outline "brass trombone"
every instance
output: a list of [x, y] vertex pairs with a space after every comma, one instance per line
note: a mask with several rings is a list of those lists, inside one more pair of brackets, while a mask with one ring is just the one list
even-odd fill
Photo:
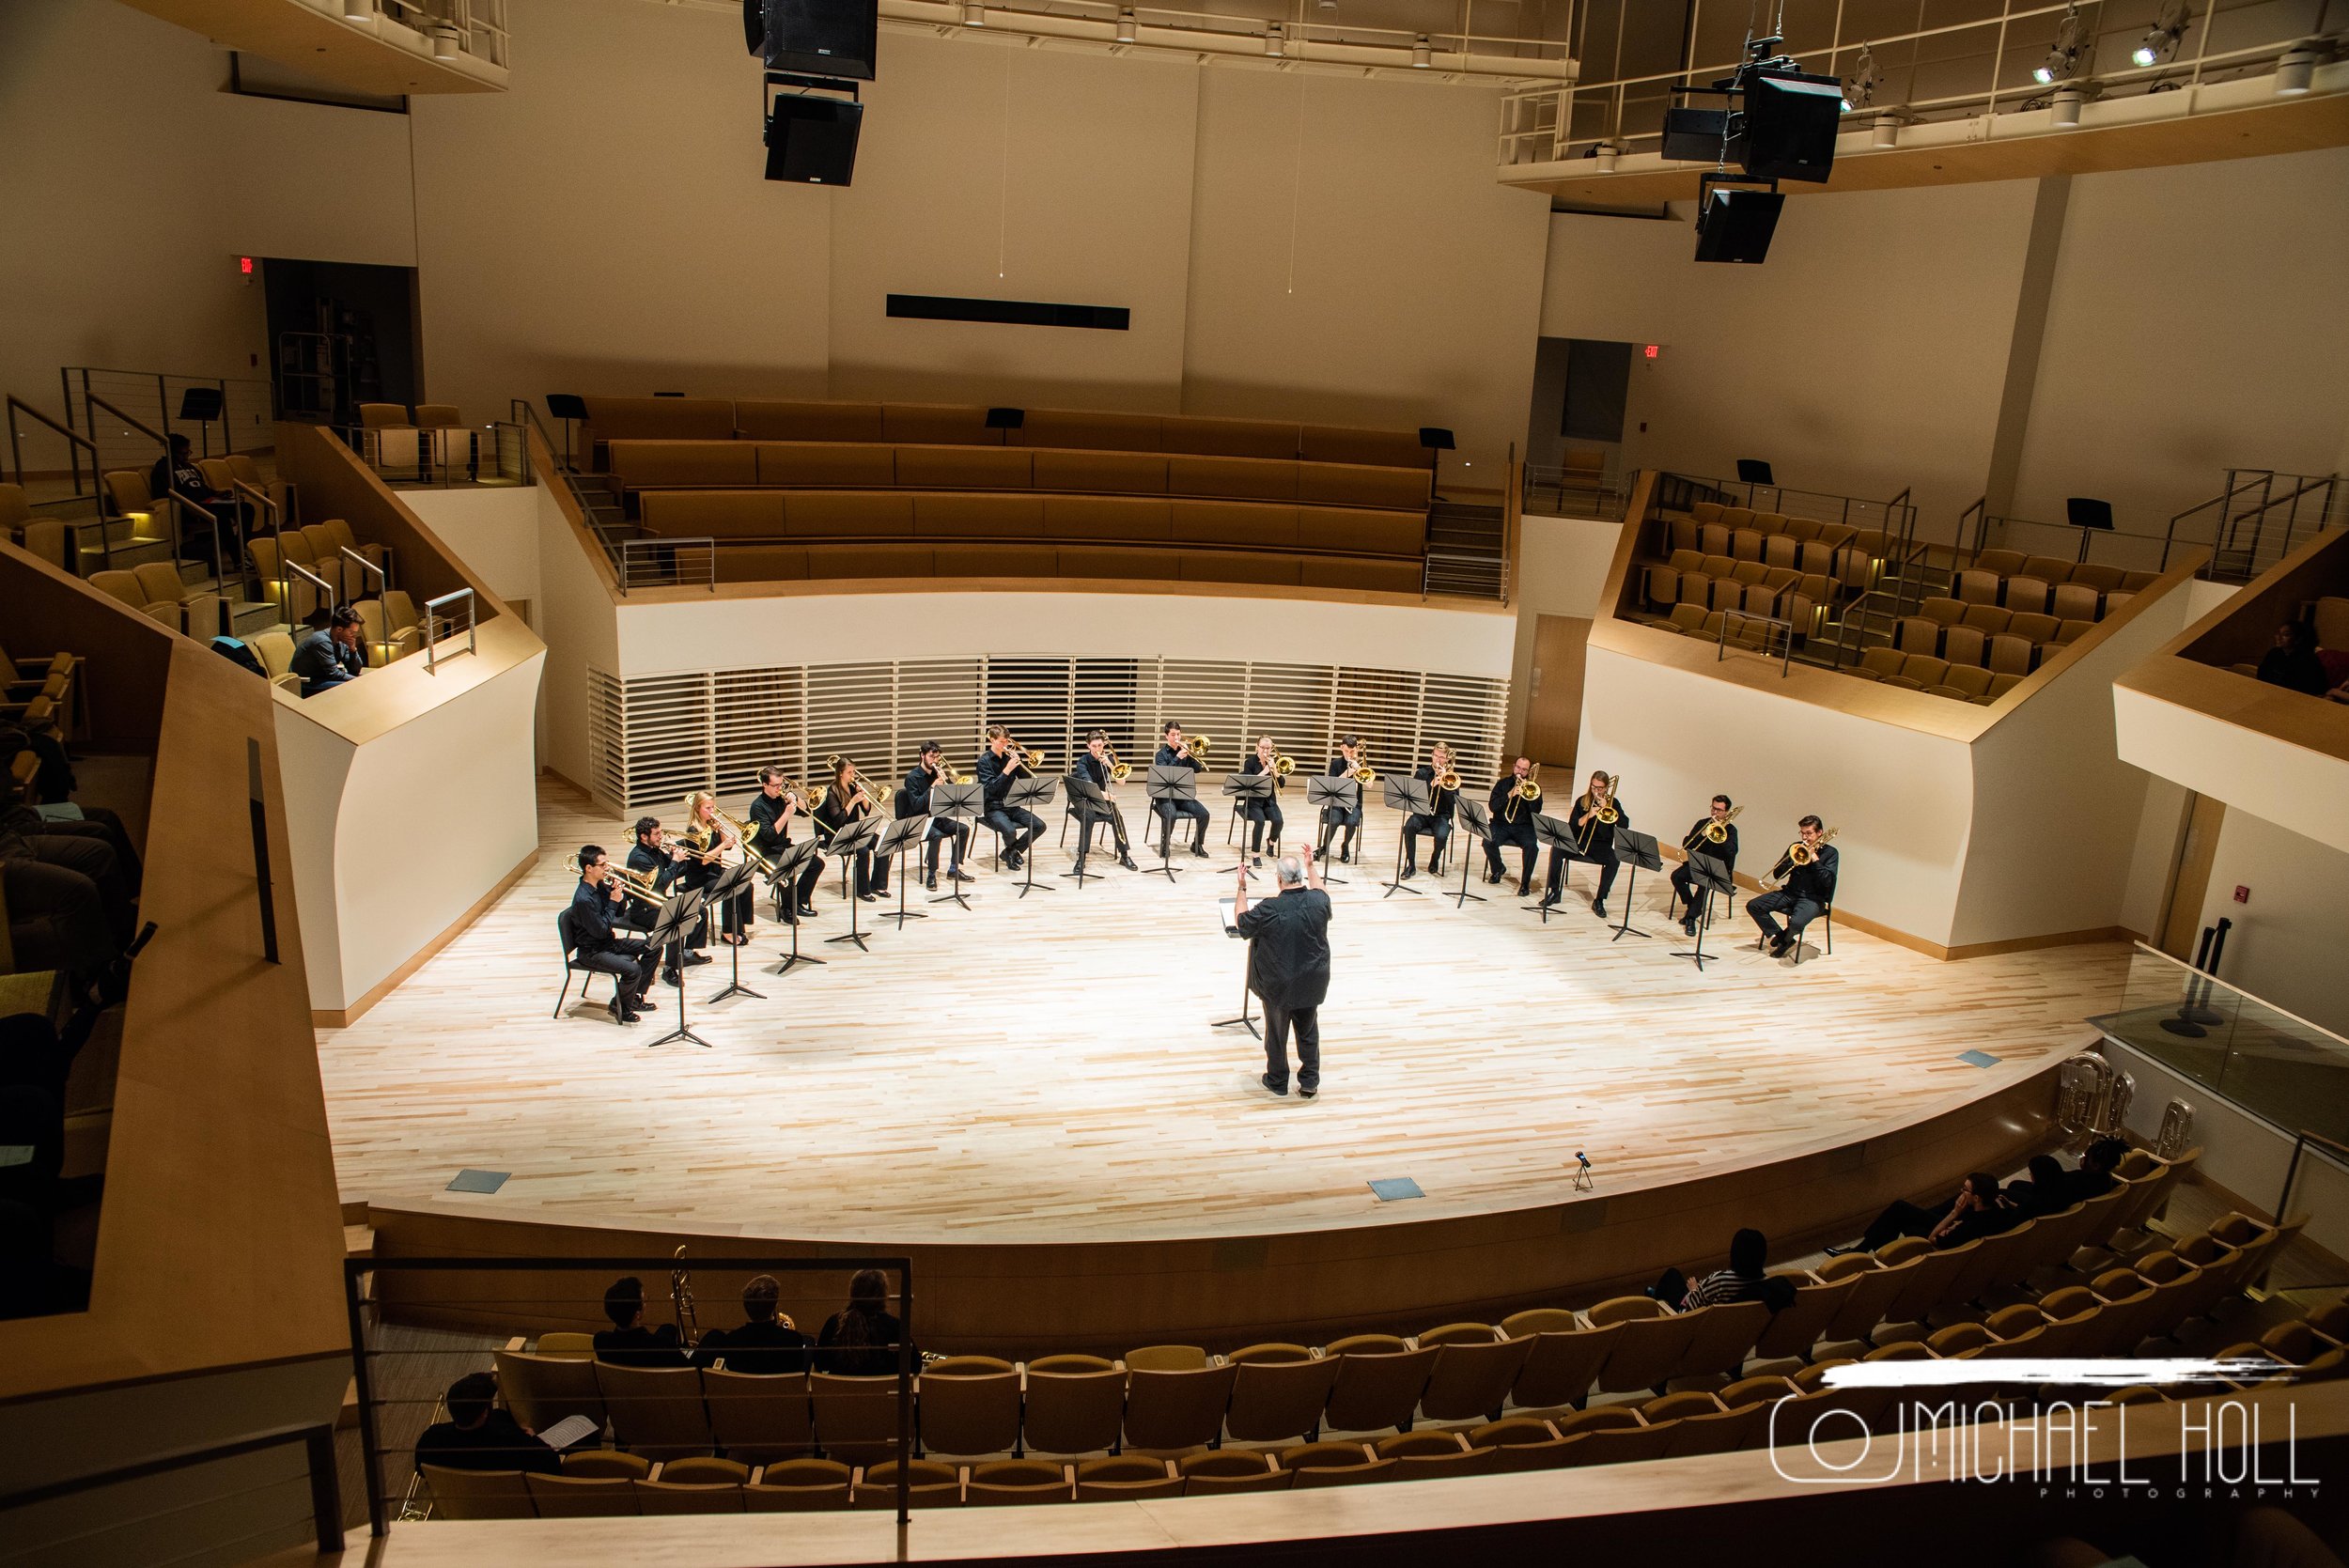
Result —
[[1367, 743], [1357, 746], [1357, 765], [1348, 775], [1366, 788], [1377, 782], [1378, 775], [1367, 763]]
[[657, 885], [655, 873], [644, 872], [613, 862], [608, 867], [630, 890], [646, 899], [657, 902], [665, 896]]
[[1700, 831], [1707, 843], [1717, 846], [1725, 845], [1730, 835], [1729, 823], [1741, 814], [1743, 807], [1737, 806], [1731, 809], [1720, 821], [1706, 821]]
[[1444, 771], [1436, 774], [1433, 782], [1436, 788], [1444, 791], [1457, 791], [1461, 786], [1461, 778], [1455, 768], [1447, 768]]
[[699, 1336], [690, 1269], [682, 1264], [688, 1248], [680, 1243], [674, 1251], [671, 1282], [673, 1313], [680, 1340], [689, 1348], [696, 1345]]
[[1119, 759], [1113, 748], [1104, 743], [1104, 753], [1107, 762], [1109, 779], [1112, 784], [1123, 784], [1130, 777], [1131, 767]]
[[1594, 815], [1598, 821], [1611, 827], [1620, 822], [1620, 813], [1617, 807], [1617, 789], [1620, 775], [1607, 775], [1607, 797]]
[[1284, 753], [1276, 753], [1272, 767], [1272, 772], [1276, 777], [1286, 778], [1294, 772], [1296, 765], [1293, 757]]
[[721, 808], [713, 807], [713, 814], [718, 821], [737, 837], [747, 862], [762, 875], [770, 878], [773, 877], [775, 869], [771, 862], [753, 846], [753, 831], [748, 825], [726, 813]]
[[[1774, 891], [1784, 883], [1792, 869], [1814, 863], [1819, 859], [1815, 848], [1797, 838], [1788, 847], [1776, 863], [1768, 877], [1763, 878], [1760, 885], [1765, 892]], [[1834, 839], [1839, 830], [1830, 826], [1820, 833], [1818, 845], [1824, 846]]]

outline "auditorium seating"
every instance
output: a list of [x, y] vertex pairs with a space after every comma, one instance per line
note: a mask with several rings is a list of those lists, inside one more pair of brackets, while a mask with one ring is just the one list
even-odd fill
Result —
[[[1741, 1301], [1676, 1313], [1644, 1295], [1515, 1313], [1500, 1324], [1454, 1322], [1415, 1336], [1361, 1333], [1319, 1346], [1265, 1343], [1216, 1357], [1194, 1345], [1145, 1345], [1119, 1358], [1059, 1354], [1023, 1364], [979, 1356], [937, 1358], [915, 1377], [917, 1474], [931, 1504], [1075, 1500], [1345, 1484], [1719, 1452], [1767, 1444], [1770, 1405], [1790, 1397], [1808, 1409], [1838, 1403], [1871, 1417], [1890, 1396], [1828, 1389], [1824, 1372], [1855, 1359], [2129, 1355], [2237, 1300], [2300, 1230], [2229, 1214], [2197, 1235], [2167, 1236], [2151, 1222], [2197, 1154], [2168, 1162], [2136, 1150], [2106, 1194], [1955, 1249], [1910, 1237], [1780, 1276], [1797, 1287], [1783, 1311]], [[762, 1471], [703, 1485], [806, 1485], [833, 1508], [885, 1481], [896, 1429], [894, 1379], [610, 1367], [573, 1338], [546, 1335], [535, 1353], [517, 1339], [495, 1357], [502, 1391], [520, 1421], [539, 1427], [577, 1413], [602, 1423], [633, 1456], [670, 1467], [637, 1478], [682, 1484], [673, 1467], [713, 1451]], [[2266, 1335], [2260, 1353], [2300, 1366], [2341, 1353], [2349, 1303], [2290, 1331]], [[829, 1470], [786, 1469], [830, 1459]]]

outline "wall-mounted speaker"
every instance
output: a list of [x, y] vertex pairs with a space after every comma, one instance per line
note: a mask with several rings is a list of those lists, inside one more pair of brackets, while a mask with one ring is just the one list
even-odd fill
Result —
[[867, 81], [874, 80], [878, 27], [878, 0], [765, 0], [764, 45], [767, 70]]
[[770, 180], [845, 186], [851, 184], [863, 105], [851, 100], [782, 95], [774, 100], [766, 131], [766, 179]]

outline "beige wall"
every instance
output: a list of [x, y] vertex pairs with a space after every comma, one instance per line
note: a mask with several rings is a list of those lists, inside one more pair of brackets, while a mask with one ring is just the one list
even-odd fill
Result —
[[[404, 117], [225, 94], [227, 56], [203, 39], [107, 0], [10, 0], [0, 8], [0, 202], [10, 238], [0, 256], [0, 388], [58, 413], [60, 365], [87, 365], [216, 377], [266, 376], [265, 314], [259, 283], [243, 281], [235, 263], [241, 254], [408, 266], [415, 260]], [[64, 448], [42, 438], [25, 450], [28, 467], [63, 467]]]
[[1597, 614], [1602, 591], [1623, 526], [1611, 520], [1527, 516], [1521, 518], [1515, 593], [1517, 625], [1511, 667], [1511, 692], [1506, 732], [1513, 745], [1521, 744], [1532, 677], [1537, 623], [1543, 614], [1588, 619]]
[[[2221, 917], [2233, 920], [2218, 973], [2225, 982], [2333, 1032], [2349, 1036], [2349, 970], [2341, 963], [2340, 911], [2349, 906], [2349, 854], [2288, 831], [2244, 811], [2230, 809], [2222, 821], [2198, 927], [2213, 926]], [[2249, 889], [2248, 903], [2232, 902], [2238, 885]]]

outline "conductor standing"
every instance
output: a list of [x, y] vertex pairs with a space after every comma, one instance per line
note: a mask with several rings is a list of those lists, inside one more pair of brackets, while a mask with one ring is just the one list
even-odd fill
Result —
[[1332, 910], [1309, 846], [1277, 862], [1278, 897], [1251, 907], [1246, 868], [1237, 870], [1235, 921], [1238, 933], [1251, 940], [1250, 986], [1265, 1004], [1268, 1069], [1259, 1081], [1277, 1096], [1289, 1094], [1288, 1036], [1294, 1024], [1298, 1047], [1298, 1087], [1301, 1098], [1315, 1098], [1319, 1079], [1317, 1011], [1328, 991], [1331, 963], [1327, 933]]

